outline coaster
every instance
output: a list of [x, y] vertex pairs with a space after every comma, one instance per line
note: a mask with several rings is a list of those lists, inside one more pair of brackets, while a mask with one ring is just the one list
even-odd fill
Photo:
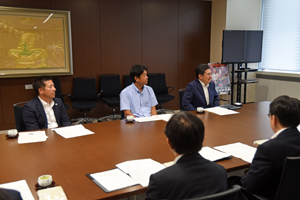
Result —
[[11, 139], [18, 138], [19, 134], [15, 135], [17, 136], [12, 136], [6, 135], [7, 140], [8, 139]]
[[36, 182], [35, 187], [36, 191], [39, 190], [52, 187], [55, 187], [55, 183], [53, 180], [52, 182], [49, 186], [43, 187], [42, 187], [37, 183]]

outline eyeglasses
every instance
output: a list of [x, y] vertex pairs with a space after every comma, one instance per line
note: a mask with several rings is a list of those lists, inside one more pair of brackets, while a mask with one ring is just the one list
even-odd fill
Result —
[[209, 76], [213, 75], [210, 73], [204, 73], [207, 74]]

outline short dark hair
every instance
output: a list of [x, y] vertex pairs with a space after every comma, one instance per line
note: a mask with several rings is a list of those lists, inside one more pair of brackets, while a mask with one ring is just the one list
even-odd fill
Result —
[[165, 134], [172, 146], [178, 154], [182, 154], [191, 153], [197, 152], [201, 150], [204, 137], [204, 133], [205, 129], [204, 125], [200, 118], [199, 118], [195, 115], [189, 112], [180, 112], [173, 115], [166, 125], [165, 130]]
[[280, 124], [285, 127], [296, 127], [299, 125], [300, 121], [300, 102], [297, 98], [292, 98], [286, 95], [283, 95], [276, 98], [271, 102], [269, 110], [269, 114], [274, 116], [278, 119]]
[[144, 71], [145, 69], [147, 72], [147, 67], [143, 65], [139, 64], [135, 64], [137, 65], [133, 65], [130, 71], [130, 76], [132, 80], [134, 83], [136, 82], [134, 77], [136, 76], [136, 77], [140, 78], [141, 75]]
[[210, 68], [208, 64], [201, 64], [197, 66], [195, 70], [196, 77], [198, 80], [198, 76], [199, 74], [204, 75], [204, 74], [207, 69], [211, 69]]
[[52, 80], [52, 77], [48, 76], [39, 76], [41, 77], [37, 77], [34, 81], [32, 85], [34, 90], [37, 94], [38, 96], [39, 94], [39, 88], [44, 88], [46, 86], [45, 81]]

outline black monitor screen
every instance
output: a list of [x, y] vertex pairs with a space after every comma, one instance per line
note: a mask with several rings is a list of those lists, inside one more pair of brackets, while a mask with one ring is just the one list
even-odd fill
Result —
[[263, 31], [249, 31], [241, 30], [243, 31], [231, 30], [224, 30], [223, 33], [222, 56], [222, 63], [250, 63], [259, 62], [261, 61], [262, 43]]

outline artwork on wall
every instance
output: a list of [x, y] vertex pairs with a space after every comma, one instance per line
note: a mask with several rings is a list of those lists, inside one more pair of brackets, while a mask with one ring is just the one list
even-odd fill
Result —
[[19, 77], [46, 75], [73, 75], [72, 56], [71, 33], [70, 16], [70, 11], [47, 10], [37, 9], [30, 9], [7, 7], [0, 7], [0, 78]]

